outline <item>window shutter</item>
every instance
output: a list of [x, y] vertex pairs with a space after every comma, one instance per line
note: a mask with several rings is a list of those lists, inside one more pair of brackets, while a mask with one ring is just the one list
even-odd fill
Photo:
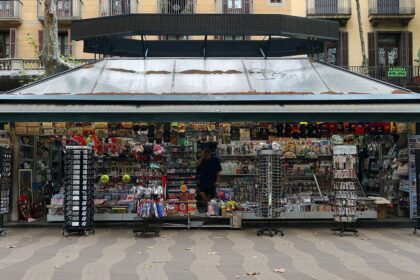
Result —
[[43, 47], [44, 43], [44, 39], [43, 30], [39, 30], [38, 39], [38, 43], [39, 51], [41, 54]]
[[340, 32], [339, 49], [339, 58], [338, 65], [341, 66], [348, 66], [349, 64], [349, 60], [348, 41], [348, 32]]
[[67, 32], [67, 40], [68, 40], [67, 45], [68, 51], [67, 49], [68, 56], [72, 56], [72, 44], [71, 33], [71, 29], [68, 29]]
[[16, 56], [16, 30], [15, 28], [11, 28], [9, 31], [10, 33], [9, 37], [10, 45], [10, 58], [15, 58]]
[[243, 0], [243, 13], [248, 14], [250, 13], [250, 0]]
[[400, 60], [399, 62], [401, 66], [412, 66], [412, 32], [401, 32], [400, 39]]
[[378, 57], [378, 41], [377, 37], [378, 37], [376, 32], [369, 32], [368, 35], [368, 54], [369, 66], [376, 66], [378, 65], [377, 61]]
[[222, 13], [224, 14], [228, 13], [228, 1], [230, 0], [223, 0], [222, 7]]

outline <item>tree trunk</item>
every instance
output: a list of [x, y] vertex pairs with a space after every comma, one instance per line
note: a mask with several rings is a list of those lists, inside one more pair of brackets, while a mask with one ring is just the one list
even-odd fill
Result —
[[40, 57], [40, 59], [45, 69], [46, 76], [50, 76], [72, 68], [72, 66], [60, 58], [60, 52], [58, 44], [58, 28], [56, 12], [56, 7], [55, 0], [44, 0], [44, 30], [43, 34], [44, 38], [44, 43]]
[[360, 2], [359, 0], [355, 0], [356, 2], [357, 12], [358, 22], [358, 26], [360, 39], [362, 54], [362, 59], [363, 73], [364, 75], [368, 75], [368, 60], [366, 56], [366, 52], [364, 36], [363, 28], [362, 23], [360, 6]]

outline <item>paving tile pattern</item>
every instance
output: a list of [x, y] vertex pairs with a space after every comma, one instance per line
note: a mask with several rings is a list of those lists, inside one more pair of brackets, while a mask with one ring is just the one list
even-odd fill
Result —
[[[353, 280], [378, 279], [382, 280], [395, 279], [415, 280], [420, 279], [420, 236], [412, 235], [412, 229], [362, 229], [359, 237], [349, 235], [342, 237], [332, 235], [328, 229], [286, 229], [284, 237], [256, 236], [255, 230], [164, 230], [159, 237], [133, 237], [131, 230], [127, 228], [98, 228], [95, 235], [62, 237], [60, 228], [10, 228], [5, 236], [0, 237], [0, 279], [49, 280], [73, 280], [77, 279], [90, 280], [194, 280], [201, 279], [206, 280], [255, 279], [268, 280], [285, 279], [302, 280], [311, 279], [334, 280], [340, 279]], [[285, 273], [273, 272], [279, 268], [285, 268]], [[246, 273], [255, 273], [252, 277]]]

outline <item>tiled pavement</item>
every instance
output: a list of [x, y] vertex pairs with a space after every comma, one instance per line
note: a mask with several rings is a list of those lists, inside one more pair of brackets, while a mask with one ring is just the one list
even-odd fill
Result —
[[[350, 235], [342, 237], [333, 236], [328, 229], [285, 229], [285, 237], [257, 237], [254, 230], [231, 231], [219, 230], [171, 230], [162, 232], [160, 237], [133, 238], [130, 229], [107, 228], [99, 228], [95, 235], [62, 237], [60, 228], [10, 228], [5, 236], [0, 238], [0, 280], [30, 279], [45, 280], [53, 279], [62, 280], [120, 279], [125, 280], [139, 279], [143, 280], [238, 279], [261, 279], [265, 280], [278, 279], [351, 279], [355, 280], [370, 279], [414, 279], [420, 279], [420, 236], [412, 235], [412, 229], [362, 229], [360, 237]], [[273, 272], [278, 268], [286, 268], [284, 273]], [[258, 272], [253, 276], [248, 276], [247, 272]]]

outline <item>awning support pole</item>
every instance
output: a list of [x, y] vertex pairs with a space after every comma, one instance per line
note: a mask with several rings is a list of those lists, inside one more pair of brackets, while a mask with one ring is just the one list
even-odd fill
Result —
[[207, 44], [207, 33], [205, 36], [203, 50], [203, 57], [206, 58], [207, 56], [206, 50]]
[[266, 48], [264, 59], [265, 59], [267, 58], [269, 54], [269, 50], [271, 41], [271, 35], [269, 35], [269, 37]]
[[143, 58], [145, 59], [147, 58], [148, 48], [146, 51], [144, 41], [144, 35], [141, 35], [141, 41], [143, 53]]

